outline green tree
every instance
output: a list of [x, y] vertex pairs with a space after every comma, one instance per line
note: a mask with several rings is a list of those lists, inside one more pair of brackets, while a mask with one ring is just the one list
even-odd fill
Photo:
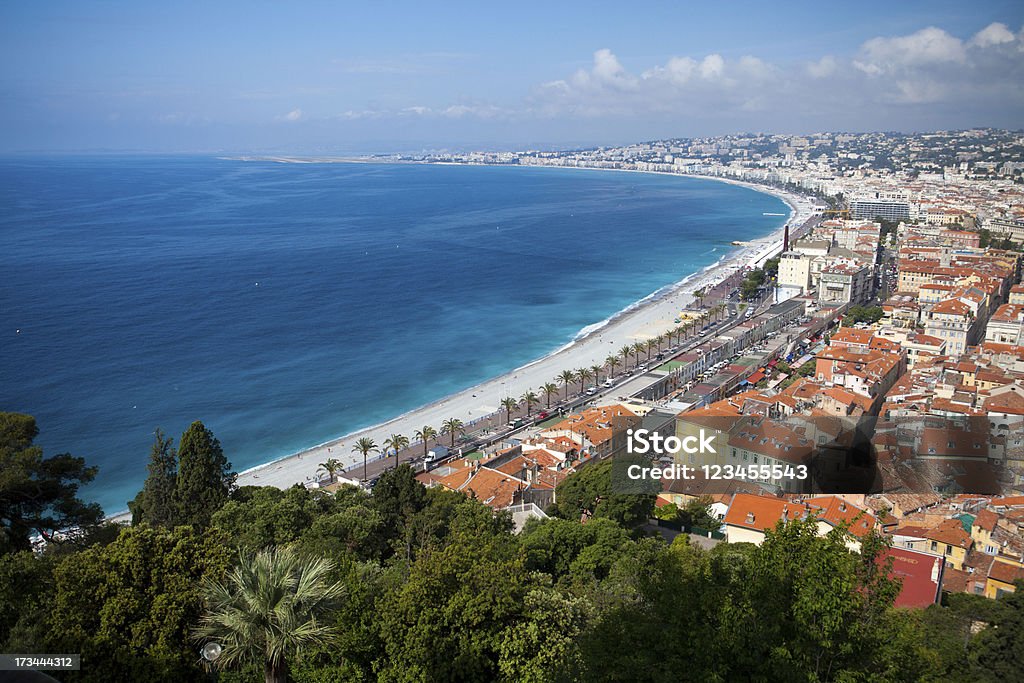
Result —
[[714, 502], [711, 497], [705, 495], [694, 499], [688, 502], [680, 512], [681, 521], [687, 529], [694, 527], [713, 531], [718, 530], [721, 525], [721, 521], [714, 516], [711, 511], [711, 506]]
[[323, 558], [304, 557], [289, 549], [266, 549], [251, 555], [242, 554], [237, 567], [230, 571], [225, 581], [209, 580], [204, 583], [203, 592], [206, 609], [194, 633], [197, 640], [218, 643], [223, 649], [215, 664], [218, 668], [229, 669], [251, 663], [262, 664], [266, 683], [287, 683], [289, 658], [304, 650], [328, 646], [334, 633], [328, 617], [344, 593], [344, 585], [330, 579], [335, 563]]
[[637, 358], [637, 366], [641, 365], [640, 364], [640, 354], [645, 352], [646, 345], [642, 342], [635, 342], [632, 346], [634, 352]]
[[132, 515], [132, 524], [148, 523], [153, 526], [172, 527], [177, 523], [177, 512], [174, 501], [178, 466], [176, 453], [173, 447], [173, 440], [169, 438], [158, 428], [155, 432], [155, 439], [151, 449], [147, 478], [141, 491], [128, 505]]
[[544, 394], [547, 401], [547, 410], [551, 411], [550, 410], [551, 406], [551, 399], [552, 395], [556, 394], [558, 390], [557, 384], [551, 382], [547, 382], [542, 385], [541, 390]]
[[971, 647], [970, 662], [976, 671], [985, 673], [984, 679], [981, 675], [976, 679], [996, 682], [1013, 680], [1024, 672], [1024, 581], [1018, 580], [1015, 584], [1015, 592], [1007, 594], [998, 600], [1000, 609], [994, 611], [994, 617], [989, 625], [977, 635]]
[[980, 236], [979, 243], [980, 248], [986, 248], [990, 246], [991, 242], [991, 232], [987, 229], [982, 228], [978, 231]]
[[616, 355], [610, 355], [606, 357], [605, 362], [609, 370], [609, 378], [613, 378], [615, 373], [615, 368], [622, 363]]
[[178, 457], [178, 469], [174, 499], [178, 523], [194, 525], [201, 528], [208, 525], [211, 517], [226, 501], [236, 478], [218, 440], [200, 421], [194, 421], [179, 440]]
[[[40, 615], [49, 603], [49, 587], [53, 585], [52, 576], [55, 559], [50, 552], [37, 556], [29, 550], [0, 555], [0, 647], [5, 652], [22, 651], [15, 643], [10, 643], [12, 632], [20, 625], [22, 630], [32, 631], [41, 619]], [[24, 638], [26, 646], [36, 647], [34, 634]]]
[[736, 653], [732, 663], [734, 677], [745, 679], [759, 674], [773, 680], [798, 676], [800, 680], [848, 680], [854, 673], [865, 673], [880, 666], [874, 655], [888, 636], [879, 630], [885, 610], [891, 606], [899, 590], [897, 582], [889, 578], [876, 559], [883, 545], [878, 537], [861, 538], [861, 554], [852, 552], [846, 547], [851, 535], [837, 528], [824, 537], [819, 536], [815, 518], [779, 523], [753, 555], [741, 600], [747, 614], [734, 620], [724, 642]]
[[601, 372], [603, 371], [603, 367], [600, 365], [594, 365], [589, 368], [593, 374], [594, 379], [595, 383], [599, 385], [601, 381]]
[[586, 382], [594, 376], [589, 368], [580, 368], [575, 371], [575, 377], [580, 383], [580, 394], [584, 391]]
[[533, 406], [540, 402], [538, 396], [532, 391], [527, 391], [521, 396], [520, 400], [525, 404], [527, 411], [527, 416], [528, 418], [531, 414], [532, 405]]
[[560, 373], [558, 380], [563, 381], [565, 398], [569, 398], [569, 383], [575, 381], [576, 377], [575, 373], [571, 370], [565, 370]]
[[596, 518], [583, 525], [577, 521], [554, 518], [527, 525], [519, 537], [525, 557], [526, 570], [543, 572], [558, 581], [582, 578], [592, 580], [605, 578], [616, 559], [632, 547], [628, 532], [609, 519]]
[[414, 432], [414, 438], [422, 442], [424, 451], [424, 457], [426, 457], [428, 452], [428, 442], [437, 436], [437, 431], [432, 427], [427, 425]]
[[78, 652], [82, 654], [82, 672], [61, 678], [66, 681], [122, 682], [199, 680], [203, 675], [196, 665], [196, 651], [189, 637], [189, 629], [201, 612], [200, 584], [206, 578], [220, 577], [229, 565], [230, 551], [222, 535], [185, 526], [162, 530], [144, 524], [124, 529], [112, 544], [93, 547], [62, 558], [54, 570], [52, 584], [46, 588], [47, 610], [42, 619], [42, 634], [32, 647], [54, 652]]
[[360, 437], [352, 448], [353, 452], [361, 453], [364, 461], [363, 474], [363, 481], [367, 481], [367, 470], [368, 454], [371, 452], [378, 452], [378, 447], [372, 439], [368, 437]]
[[629, 356], [633, 354], [635, 349], [630, 345], [624, 345], [619, 349], [618, 353], [622, 358], [622, 362], [624, 369], [624, 371], [628, 371], [628, 362]]
[[579, 668], [579, 656], [576, 642], [595, 610], [590, 602], [583, 598], [547, 587], [533, 587], [524, 596], [521, 617], [508, 626], [499, 638], [498, 669], [500, 680], [527, 683], [553, 683], [572, 679], [570, 672]]
[[340, 507], [335, 496], [323, 490], [309, 490], [299, 484], [284, 490], [273, 487], [243, 487], [235, 491], [229, 500], [211, 517], [211, 526], [223, 532], [233, 547], [259, 549], [270, 546], [287, 544], [296, 541], [319, 519], [333, 513]]
[[655, 495], [651, 494], [617, 493], [612, 490], [612, 460], [605, 460], [584, 467], [561, 482], [556, 489], [556, 502], [549, 511], [564, 519], [577, 520], [593, 517], [602, 517], [610, 519], [627, 528], [632, 528], [646, 521], [653, 512]]
[[31, 549], [30, 539], [35, 534], [52, 543], [75, 538], [58, 533], [73, 528], [87, 529], [99, 524], [103, 514], [99, 504], [87, 504], [78, 497], [79, 486], [93, 480], [98, 468], [85, 465], [85, 459], [63, 454], [44, 458], [42, 448], [32, 444], [38, 433], [35, 419], [27, 414], [0, 412], [0, 554]]
[[394, 450], [395, 459], [395, 467], [397, 468], [399, 464], [398, 456], [399, 452], [410, 445], [409, 437], [399, 434], [391, 434], [384, 442], [384, 447], [386, 451]]
[[506, 397], [501, 400], [501, 404], [502, 408], [506, 410], [506, 422], [509, 423], [511, 422], [511, 415], [512, 411], [518, 408], [518, 403], [515, 398], [510, 397]]
[[450, 435], [450, 446], [454, 450], [456, 437], [460, 434], [465, 434], [465, 428], [463, 422], [457, 418], [450, 418], [442, 422], [441, 433]]
[[318, 470], [322, 470], [328, 474], [332, 484], [336, 482], [336, 474], [344, 469], [342, 462], [336, 458], [330, 458], [324, 462], [319, 464]]
[[432, 545], [420, 553], [408, 568], [408, 578], [392, 593], [386, 594], [378, 603], [377, 630], [385, 651], [379, 661], [378, 681], [457, 681], [489, 683], [499, 679], [502, 639], [510, 625], [522, 623], [525, 601], [531, 579], [523, 569], [514, 539], [506, 532], [493, 530], [493, 513], [481, 504], [464, 499], [450, 522], [451, 531], [443, 545]]

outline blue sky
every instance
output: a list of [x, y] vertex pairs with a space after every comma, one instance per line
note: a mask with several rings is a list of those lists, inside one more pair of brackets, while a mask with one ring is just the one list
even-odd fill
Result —
[[92, 150], [320, 152], [342, 153], [424, 149], [609, 144], [669, 136], [698, 136], [740, 131], [911, 130], [980, 126], [1024, 127], [1024, 2], [789, 3], [741, 2], [546, 2], [542, 3], [422, 2], [136, 2], [5, 2], [0, 9], [0, 93], [0, 150]]

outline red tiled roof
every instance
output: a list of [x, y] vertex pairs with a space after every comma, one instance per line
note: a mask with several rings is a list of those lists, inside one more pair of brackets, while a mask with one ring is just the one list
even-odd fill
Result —
[[900, 592], [895, 601], [894, 607], [923, 608], [939, 601], [943, 579], [944, 562], [942, 558], [917, 551], [900, 548], [887, 548], [880, 553], [876, 561], [882, 565], [888, 558], [892, 558], [890, 576], [901, 580]]
[[989, 578], [1006, 583], [1012, 583], [1018, 580], [1024, 580], [1024, 568], [1015, 566], [1008, 563], [996, 560], [991, 566], [988, 574]]
[[734, 497], [724, 520], [726, 524], [764, 532], [775, 527], [776, 523], [781, 520], [789, 521], [800, 518], [809, 511], [805, 506], [774, 497], [753, 495], [744, 493], [737, 493]]

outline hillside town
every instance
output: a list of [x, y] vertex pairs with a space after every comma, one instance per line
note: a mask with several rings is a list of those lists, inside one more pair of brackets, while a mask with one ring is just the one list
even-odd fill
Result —
[[[602, 168], [710, 176], [787, 189], [814, 198], [816, 216], [804, 226], [795, 226], [770, 258], [748, 268], [741, 287], [705, 295], [682, 315], [684, 333], [662, 337], [630, 366], [627, 352], [620, 380], [611, 365], [605, 385], [595, 383], [554, 409], [512, 422], [502, 435], [424, 467], [420, 482], [472, 495], [496, 510], [510, 510], [518, 528], [557, 501], [558, 485], [593, 463], [628, 454], [627, 435], [637, 430], [682, 438], [702, 430], [714, 434], [715, 454], [661, 455], [660, 460], [694, 466], [698, 477], [658, 481], [651, 533], [687, 533], [699, 543], [760, 542], [779, 522], [814, 517], [823, 535], [837, 526], [849, 531], [852, 545], [872, 530], [887, 536], [895, 573], [906, 579], [897, 606], [923, 606], [937, 602], [944, 592], [1000, 597], [1024, 579], [1024, 285], [1020, 284], [1024, 217], [1024, 134], [990, 129], [910, 135], [886, 134], [745, 135], [652, 142], [624, 147], [554, 152], [443, 154], [401, 158], [410, 161]], [[812, 473], [802, 481], [782, 474], [799, 465]], [[715, 478], [707, 467], [728, 468], [736, 476]], [[683, 510], [706, 512], [700, 527]]]

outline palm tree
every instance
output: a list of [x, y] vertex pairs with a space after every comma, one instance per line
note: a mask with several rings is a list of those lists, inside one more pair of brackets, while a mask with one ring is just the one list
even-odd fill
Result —
[[600, 365], [593, 365], [590, 369], [593, 373], [595, 384], [598, 385], [600, 384], [600, 375], [604, 368]]
[[506, 411], [506, 422], [509, 423], [511, 422], [511, 412], [518, 407], [518, 402], [513, 397], [507, 397], [501, 400], [501, 405]]
[[547, 401], [547, 410], [550, 410], [551, 406], [551, 396], [557, 392], [558, 388], [556, 384], [551, 382], [547, 382], [539, 389], [545, 394]]
[[628, 371], [628, 360], [629, 356], [633, 354], [634, 350], [632, 346], [627, 344], [619, 349], [618, 354], [622, 357], [623, 361], [624, 371]]
[[615, 367], [622, 364], [617, 355], [609, 355], [606, 359], [606, 365], [610, 368], [610, 373], [609, 378], [614, 377]]
[[378, 451], [378, 448], [374, 441], [368, 437], [361, 437], [352, 448], [353, 452], [357, 452], [363, 454], [364, 464], [363, 482], [367, 480], [367, 461], [368, 453]]
[[582, 393], [584, 390], [584, 386], [585, 382], [593, 377], [593, 375], [589, 368], [581, 368], [576, 371], [576, 376], [580, 383], [580, 392]]
[[539, 399], [537, 395], [532, 391], [527, 390], [520, 398], [521, 401], [525, 403], [527, 410], [527, 417], [529, 417], [531, 413], [531, 407], [539, 403]]
[[463, 422], [457, 418], [449, 418], [442, 423], [441, 434], [450, 434], [451, 442], [451, 448], [454, 449], [456, 436], [459, 433], [465, 434], [465, 430]]
[[414, 433], [414, 438], [415, 438], [423, 443], [424, 453], [424, 457], [426, 457], [428, 450], [428, 441], [436, 437], [437, 433], [435, 429], [428, 425], [419, 430]]
[[640, 363], [640, 355], [645, 349], [644, 343], [640, 342], [635, 342], [632, 346], [633, 350], [637, 357], [636, 367], [639, 367]]
[[654, 348], [659, 343], [654, 339], [650, 339], [645, 342], [645, 348], [647, 355], [647, 360], [649, 361], [651, 357], [651, 353]]
[[565, 370], [560, 373], [559, 378], [564, 384], [565, 396], [566, 400], [569, 396], [568, 388], [569, 382], [575, 381], [577, 375], [571, 370]]
[[328, 648], [334, 637], [332, 613], [345, 592], [344, 584], [329, 580], [335, 565], [327, 558], [304, 556], [290, 548], [269, 548], [250, 554], [242, 554], [238, 565], [229, 572], [224, 582], [207, 580], [200, 589], [206, 609], [192, 635], [201, 642], [218, 644], [221, 649], [213, 664], [220, 669], [238, 668], [250, 663], [263, 664], [265, 683], [286, 683], [288, 679], [288, 658], [301, 651]]
[[326, 471], [330, 477], [331, 483], [335, 482], [335, 474], [343, 469], [342, 462], [335, 458], [331, 458], [326, 461], [319, 464], [319, 469]]
[[383, 445], [386, 450], [394, 450], [395, 460], [395, 467], [398, 468], [398, 453], [405, 448], [407, 448], [410, 444], [409, 438], [399, 434], [392, 434], [384, 441]]

